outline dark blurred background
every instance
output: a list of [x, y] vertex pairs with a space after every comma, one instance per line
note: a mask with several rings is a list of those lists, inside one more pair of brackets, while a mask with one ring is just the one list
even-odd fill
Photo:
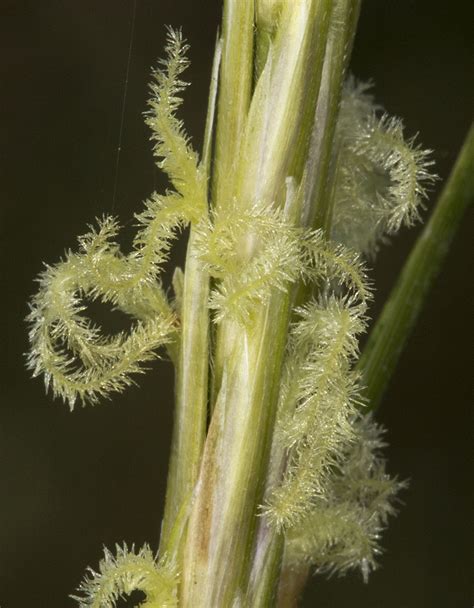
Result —
[[[201, 145], [213, 44], [221, 10], [219, 0], [137, 0], [118, 168], [117, 155], [134, 7], [132, 0], [23, 0], [0, 0], [1, 87], [0, 206], [2, 280], [0, 472], [0, 602], [3, 608], [43, 607], [58, 608], [75, 605], [67, 596], [76, 588], [87, 565], [96, 565], [105, 546], [124, 540], [139, 545], [146, 541], [156, 548], [164, 494], [172, 413], [173, 381], [170, 363], [159, 362], [131, 389], [104, 405], [73, 411], [45, 396], [41, 380], [31, 380], [25, 368], [27, 302], [43, 262], [54, 263], [86, 230], [86, 225], [105, 212], [115, 213], [125, 226], [122, 239], [126, 248], [134, 232], [132, 216], [152, 190], [166, 188], [166, 182], [154, 166], [142, 114], [146, 106], [151, 67], [163, 53], [166, 24], [181, 26], [191, 45], [189, 79], [192, 83], [181, 114], [197, 148]], [[371, 608], [470, 607], [471, 458], [469, 400], [471, 339], [469, 318], [471, 289], [470, 218], [466, 218], [378, 414], [388, 429], [390, 471], [411, 482], [399, 514], [384, 536], [381, 566], [366, 586], [356, 574], [340, 579], [313, 578], [302, 606]], [[359, 78], [374, 80], [377, 100], [391, 113], [404, 118], [408, 135], [418, 132], [424, 145], [434, 150], [437, 171], [444, 180], [453, 163], [471, 118], [473, 44], [468, 0], [448, 3], [429, 0], [365, 0], [351, 68]], [[379, 305], [385, 298], [419, 230], [406, 231], [380, 255], [374, 270]], [[123, 320], [112, 314], [104, 321], [113, 329], [121, 326]]]

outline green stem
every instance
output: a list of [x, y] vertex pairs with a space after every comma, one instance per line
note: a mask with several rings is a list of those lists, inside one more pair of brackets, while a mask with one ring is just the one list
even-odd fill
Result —
[[219, 72], [222, 55], [222, 41], [219, 36], [219, 31], [216, 38], [214, 55], [211, 76], [209, 96], [209, 101], [205, 127], [202, 163], [206, 171], [208, 178], [211, 174], [212, 144], [214, 132], [216, 103], [219, 80]]
[[249, 593], [252, 608], [264, 608], [274, 605], [278, 589], [278, 582], [281, 570], [284, 547], [284, 537], [283, 533], [274, 530], [270, 530], [266, 523], [260, 523], [258, 543], [263, 544], [263, 549], [255, 555], [252, 574], [249, 586], [250, 588]]
[[183, 605], [196, 607], [213, 606], [230, 606], [240, 590], [245, 589], [250, 565], [258, 502], [262, 494], [264, 473], [268, 463], [268, 455], [275, 412], [274, 406], [278, 390], [289, 315], [289, 298], [280, 296], [256, 320], [255, 326], [247, 332], [245, 338], [237, 340], [227, 362], [208, 435], [199, 486], [190, 520], [185, 558], [187, 566], [183, 583]]
[[331, 219], [330, 188], [328, 181], [331, 173], [330, 168], [335, 131], [344, 79], [350, 57], [360, 11], [360, 0], [338, 0], [334, 5], [329, 36], [323, 69], [322, 80], [314, 120], [314, 124], [307, 166], [307, 197], [308, 204], [305, 216], [306, 225], [316, 228], [321, 228], [328, 232]]
[[[327, 234], [330, 230], [331, 214], [331, 185], [329, 181], [329, 175], [335, 172], [330, 170], [335, 128], [344, 78], [356, 29], [360, 6], [360, 0], [340, 0], [333, 5], [329, 25], [329, 30], [316, 106], [311, 117], [306, 120], [306, 129], [312, 132], [306, 169], [305, 196], [308, 206], [304, 219], [306, 224], [323, 229]], [[284, 547], [283, 536], [262, 522], [260, 526], [249, 591], [253, 606], [263, 608], [271, 604], [282, 561], [282, 556]], [[285, 453], [277, 439], [272, 446], [271, 460], [273, 473], [268, 480], [266, 495], [270, 494], [274, 486], [278, 483], [285, 466]], [[305, 567], [305, 575], [293, 570], [286, 572], [287, 582], [285, 589], [290, 585], [292, 575], [303, 586], [309, 571]], [[302, 284], [295, 295], [295, 301], [301, 303], [310, 293]]]
[[[314, 229], [321, 229], [329, 239], [332, 217], [334, 180], [337, 174], [337, 152], [334, 148], [335, 131], [338, 116], [343, 85], [350, 58], [360, 11], [360, 0], [337, 0], [333, 7], [329, 32], [321, 78], [321, 83], [313, 120], [310, 145], [306, 163], [305, 178], [305, 206], [303, 210], [303, 224]], [[295, 304], [299, 306], [312, 295], [314, 290], [308, 285], [300, 284], [295, 299]]]
[[284, 2], [275, 34], [268, 52], [267, 62], [255, 88], [241, 149], [242, 162], [237, 177], [237, 196], [242, 205], [251, 205], [257, 201], [264, 201], [279, 206], [283, 204], [285, 199], [283, 186], [287, 177], [291, 176], [299, 183], [304, 171], [320, 84], [333, 0], [313, 0], [305, 2]]
[[[254, 323], [244, 328], [230, 321], [222, 322], [218, 330], [219, 346], [215, 369], [219, 391], [208, 437], [209, 459], [202, 469], [196, 501], [191, 514], [185, 560], [188, 569], [183, 584], [184, 602], [192, 606], [211, 605], [227, 606], [247, 588], [258, 522], [256, 511], [262, 500], [272, 437], [291, 303], [290, 294], [276, 294], [271, 304], [255, 316]], [[269, 59], [256, 86], [245, 129], [237, 181], [236, 199], [244, 208], [255, 201], [282, 202], [286, 178], [289, 174], [299, 180], [303, 171], [320, 83], [331, 12], [331, 1], [323, 1], [284, 7]], [[272, 543], [273, 552], [264, 561], [273, 564], [264, 588], [257, 589], [259, 598], [274, 593], [277, 583], [283, 543]], [[217, 208], [222, 212], [222, 201], [216, 201]]]
[[[183, 505], [188, 504], [197, 480], [206, 432], [208, 396], [209, 318], [208, 308], [209, 288], [209, 274], [203, 269], [196, 250], [196, 235], [192, 227], [189, 239], [183, 285], [181, 309], [182, 333], [175, 362], [176, 372], [176, 406], [167, 489], [160, 550], [168, 553], [172, 550], [177, 554], [176, 541], [176, 521], [180, 521], [180, 533], [177, 541], [182, 541], [184, 528], [183, 517]], [[212, 141], [218, 82], [218, 72], [221, 58], [222, 44], [217, 37], [212, 70], [209, 103], [205, 130], [202, 163], [209, 177], [211, 166]]]
[[367, 343], [359, 362], [358, 368], [362, 372], [369, 409], [376, 409], [393, 373], [405, 343], [411, 332], [434, 280], [448, 251], [452, 240], [465, 211], [474, 198], [474, 127], [472, 125], [450, 176], [441, 194], [431, 217], [417, 241], [380, 316], [371, 332]]
[[197, 480], [206, 431], [208, 390], [208, 343], [209, 325], [208, 312], [209, 280], [208, 273], [204, 271], [195, 251], [196, 234], [192, 228], [187, 251], [182, 307], [182, 322], [178, 364], [176, 371], [176, 402], [165, 508], [160, 545], [160, 550], [165, 552], [174, 521], [184, 501], [192, 492]]
[[222, 55], [219, 78], [218, 119], [214, 160], [213, 193], [212, 199], [217, 206], [221, 206], [233, 198], [234, 192], [229, 192], [229, 176], [233, 174], [238, 157], [238, 150], [250, 102], [253, 78], [253, 40], [254, 0], [226, 0], [224, 4], [222, 35]]

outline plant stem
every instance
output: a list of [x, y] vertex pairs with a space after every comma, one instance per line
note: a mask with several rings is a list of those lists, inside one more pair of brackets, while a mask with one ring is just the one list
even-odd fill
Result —
[[[208, 396], [209, 320], [208, 302], [209, 294], [209, 276], [198, 259], [195, 244], [195, 232], [192, 227], [189, 239], [186, 260], [181, 310], [182, 330], [176, 367], [176, 406], [164, 517], [160, 542], [161, 553], [169, 553], [169, 544], [174, 542], [176, 522], [185, 505], [189, 503], [198, 475], [206, 431]], [[221, 41], [217, 37], [213, 63], [209, 101], [204, 138], [202, 163], [208, 177], [210, 170], [218, 75], [222, 49]], [[183, 537], [182, 531], [179, 536], [179, 543]]]
[[471, 126], [451, 174], [441, 194], [431, 217], [417, 241], [372, 331], [358, 364], [358, 369], [362, 372], [369, 409], [376, 409], [392, 375], [405, 343], [413, 328], [425, 300], [444, 259], [448, 252], [452, 240], [465, 211], [474, 198], [474, 126]]
[[[350, 58], [360, 11], [360, 0], [338, 0], [334, 3], [322, 71], [320, 88], [311, 129], [311, 136], [306, 163], [305, 188], [305, 204], [302, 221], [305, 226], [323, 230], [324, 234], [329, 238], [332, 219], [333, 185], [337, 172], [337, 153], [334, 149], [334, 137], [343, 85]], [[301, 284], [298, 288], [295, 300], [296, 305], [300, 305], [312, 295], [311, 286]]]
[[195, 252], [195, 233], [192, 228], [187, 250], [182, 307], [181, 330], [178, 365], [176, 370], [175, 413], [165, 508], [160, 545], [160, 550], [166, 553], [166, 545], [176, 517], [183, 502], [193, 491], [198, 475], [206, 431], [208, 390], [208, 345], [209, 323], [208, 312], [209, 278]]
[[259, 537], [257, 541], [257, 550], [254, 558], [253, 567], [249, 584], [249, 592], [252, 608], [264, 608], [273, 605], [277, 594], [278, 582], [281, 571], [284, 548], [284, 536], [282, 532], [272, 529], [264, 522], [260, 522], [259, 527]]
[[211, 73], [211, 82], [210, 86], [209, 99], [204, 138], [202, 159], [202, 163], [205, 168], [209, 181], [211, 173], [212, 149], [215, 121], [215, 115], [219, 76], [219, 72], [222, 56], [222, 40], [217, 33], [213, 62]]
[[263, 489], [262, 482], [267, 465], [269, 447], [275, 412], [275, 404], [286, 337], [289, 312], [289, 298], [279, 297], [259, 318], [254, 327], [243, 336], [239, 333], [225, 369], [206, 444], [210, 459], [204, 458], [200, 483], [189, 526], [186, 562], [187, 568], [184, 584], [184, 606], [230, 606], [239, 589], [244, 589], [252, 551], [252, 542], [256, 521], [256, 509]]
[[[330, 211], [331, 193], [327, 191], [329, 171], [336, 123], [344, 78], [356, 29], [360, 6], [360, 0], [339, 0], [333, 7], [328, 29], [328, 36], [317, 102], [311, 121], [307, 126], [311, 133], [309, 156], [306, 166], [305, 199], [310, 202], [314, 209], [314, 214], [310, 213], [311, 206], [304, 213], [304, 222], [317, 228], [322, 228], [326, 234], [330, 231], [331, 215]], [[250, 583], [250, 593], [253, 606], [263, 608], [269, 605], [275, 592], [275, 583], [278, 579], [283, 554], [284, 544], [283, 534], [261, 521], [259, 528], [257, 547]], [[273, 441], [271, 457], [272, 470], [267, 482], [266, 495], [270, 494], [274, 486], [278, 483], [285, 466], [285, 453], [278, 439]], [[286, 588], [292, 585], [291, 578], [299, 581], [299, 585], [303, 587], [309, 570], [305, 567], [305, 574], [292, 570], [286, 572]], [[295, 295], [296, 302], [300, 303], [310, 294], [306, 286], [300, 285]]]
[[222, 206], [231, 200], [235, 193], [229, 186], [230, 176], [234, 173], [238, 155], [238, 145], [244, 126], [250, 102], [253, 78], [253, 37], [254, 0], [226, 0], [224, 4], [222, 34], [222, 55], [219, 78], [218, 117], [214, 158], [213, 193], [212, 199], [217, 206]]
[[[190, 518], [184, 558], [185, 567], [182, 588], [182, 603], [191, 606], [228, 606], [246, 590], [254, 549], [258, 505], [262, 500], [272, 437], [292, 299], [290, 294], [276, 292], [268, 304], [261, 306], [246, 324], [225, 318], [218, 327], [214, 379], [216, 399], [195, 499]], [[284, 4], [269, 56], [256, 87], [245, 125], [234, 147], [238, 149], [236, 178], [228, 168], [222, 169], [228, 150], [217, 147], [215, 158], [217, 193], [225, 175], [226, 200], [214, 200], [215, 207], [220, 214], [233, 197], [244, 210], [257, 203], [281, 205], [285, 198], [287, 176], [299, 180], [302, 176], [320, 83], [332, 4], [329, 0]], [[226, 63], [226, 28], [231, 26], [225, 21], [222, 71], [222, 82], [231, 76], [235, 85], [240, 73]], [[221, 124], [227, 133], [228, 105], [219, 106], [217, 141], [221, 136]], [[243, 243], [242, 260], [258, 243], [258, 235], [249, 234], [247, 242]], [[279, 567], [275, 567], [267, 589], [276, 589]], [[241, 54], [235, 49], [236, 56], [246, 55], [246, 39], [243, 35]], [[278, 546], [277, 557], [272, 563], [279, 564], [282, 550]], [[225, 74], [226, 68], [235, 70], [233, 74]], [[238, 21], [232, 26], [238, 31]]]
[[350, 57], [360, 11], [360, 0], [339, 0], [335, 2], [323, 69], [321, 86], [317, 104], [307, 164], [308, 177], [307, 182], [307, 208], [305, 212], [305, 224], [314, 228], [321, 228], [328, 234], [331, 217], [331, 209], [328, 183], [336, 123], [338, 115], [343, 83]]

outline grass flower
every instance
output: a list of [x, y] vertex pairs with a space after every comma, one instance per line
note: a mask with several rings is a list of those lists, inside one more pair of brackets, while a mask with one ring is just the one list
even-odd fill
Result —
[[[146, 123], [150, 127], [157, 166], [169, 176], [170, 191], [152, 194], [136, 217], [138, 228], [131, 252], [124, 255], [116, 241], [119, 226], [113, 217], [105, 217], [79, 240], [79, 249], [44, 271], [31, 304], [29, 367], [72, 409], [76, 403], [95, 404], [134, 383], [149, 361], [165, 349], [176, 370], [176, 403], [165, 512], [157, 557], [147, 545], [138, 551], [117, 545], [116, 556], [107, 550], [98, 572], [90, 571], [75, 597], [81, 606], [108, 608], [137, 588], [147, 595], [143, 606], [220, 607], [290, 605], [278, 590], [280, 578], [301, 578], [309, 566], [325, 574], [359, 568], [365, 581], [379, 560], [381, 533], [395, 510], [396, 496], [404, 484], [386, 474], [381, 427], [365, 412], [377, 403], [430, 283], [419, 288], [420, 273], [433, 274], [443, 255], [437, 248], [439, 238], [449, 239], [465, 205], [446, 194], [402, 275], [401, 282], [360, 356], [359, 339], [369, 328], [368, 305], [374, 293], [367, 266], [390, 235], [420, 219], [420, 211], [434, 178], [430, 153], [405, 135], [401, 121], [382, 112], [364, 86], [347, 73], [348, 62], [360, 7], [358, 0], [225, 0], [221, 35], [217, 40], [204, 145], [201, 157], [192, 147], [178, 116], [189, 49], [180, 31], [169, 29], [165, 58], [154, 72]], [[134, 320], [130, 332], [109, 336], [84, 316], [86, 298], [111, 304]], [[190, 228], [185, 267], [175, 270], [171, 300], [162, 286], [161, 273], [175, 238], [184, 227]], [[466, 153], [472, 156], [472, 135]]]

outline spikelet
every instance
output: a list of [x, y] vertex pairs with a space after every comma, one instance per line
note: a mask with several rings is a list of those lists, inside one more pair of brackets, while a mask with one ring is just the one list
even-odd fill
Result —
[[[367, 302], [372, 296], [365, 269], [358, 254], [341, 245], [325, 240], [322, 231], [313, 231], [296, 227], [286, 216], [286, 210], [291, 207], [291, 200], [282, 210], [271, 204], [256, 203], [242, 210], [235, 200], [226, 207], [224, 212], [215, 211], [207, 223], [201, 222], [197, 246], [202, 261], [216, 282], [210, 298], [210, 308], [215, 311], [214, 320], [218, 322], [225, 318], [230, 318], [245, 325], [251, 321], [253, 312], [260, 306], [264, 306], [275, 291], [286, 291], [291, 284], [300, 279], [318, 284], [331, 291], [335, 285], [344, 291], [348, 303]], [[287, 183], [288, 197], [299, 196], [292, 184]]]
[[116, 545], [116, 557], [108, 549], [104, 550], [105, 557], [100, 561], [98, 573], [89, 567], [85, 578], [78, 588], [79, 596], [70, 596], [78, 602], [80, 608], [114, 608], [120, 598], [137, 590], [144, 592], [146, 596], [145, 601], [139, 605], [143, 608], [174, 608], [178, 606], [177, 592], [178, 578], [176, 567], [165, 559], [157, 560], [148, 545], [144, 545], [137, 553], [132, 545], [130, 551], [124, 543], [123, 547]]
[[202, 260], [213, 277], [217, 279], [215, 287], [210, 296], [210, 306], [215, 312], [214, 320], [218, 322], [225, 318], [231, 318], [243, 324], [249, 323], [256, 308], [267, 303], [274, 290], [285, 291], [289, 285], [302, 275], [304, 260], [301, 254], [301, 231], [293, 226], [285, 217], [284, 211], [276, 208], [272, 205], [257, 203], [243, 210], [234, 202], [226, 207], [223, 213], [216, 212], [212, 220], [201, 233], [198, 244]]
[[150, 108], [146, 116], [146, 123], [152, 130], [152, 139], [155, 143], [154, 153], [158, 160], [158, 166], [166, 172], [176, 190], [186, 199], [193, 200], [196, 208], [202, 213], [205, 209], [206, 201], [207, 178], [206, 173], [202, 167], [198, 166], [198, 157], [189, 144], [189, 139], [185, 134], [182, 122], [176, 118], [175, 113], [181, 102], [180, 93], [186, 88], [187, 84], [179, 78], [188, 65], [186, 54], [189, 46], [184, 42], [181, 31], [168, 28], [168, 40], [166, 48], [167, 58], [161, 62], [165, 69], [159, 69], [153, 72], [153, 81], [151, 85], [152, 97], [149, 103]]
[[302, 254], [305, 260], [303, 278], [319, 285], [323, 288], [321, 289], [343, 291], [348, 304], [354, 304], [358, 302], [366, 306], [372, 297], [371, 285], [367, 275], [365, 266], [357, 252], [344, 245], [328, 241], [324, 237], [322, 230], [306, 232], [301, 242]]
[[351, 419], [354, 415], [359, 396], [358, 377], [349, 367], [358, 352], [357, 337], [365, 328], [363, 305], [349, 307], [344, 299], [333, 296], [317, 302], [313, 302], [298, 310], [300, 319], [292, 329], [277, 430], [288, 454], [288, 461], [281, 485], [275, 488], [263, 510], [270, 522], [278, 528], [290, 528], [300, 522], [308, 512], [317, 496], [324, 496], [329, 469], [337, 462], [341, 450], [352, 437]]
[[338, 163], [332, 234], [333, 239], [369, 256], [376, 252], [378, 244], [384, 241], [384, 236], [397, 232], [403, 224], [409, 226], [419, 219], [419, 212], [428, 187], [437, 178], [428, 171], [433, 162], [430, 158], [430, 151], [421, 149], [415, 142], [415, 138], [404, 141], [402, 121], [383, 114], [378, 118], [380, 107], [374, 104], [372, 96], [366, 92], [371, 85], [356, 82], [351, 77], [345, 86], [337, 128], [338, 152]]
[[376, 567], [376, 557], [381, 551], [379, 545], [380, 535], [387, 523], [388, 517], [395, 513], [396, 494], [407, 484], [391, 478], [385, 473], [385, 462], [380, 453], [385, 444], [382, 438], [383, 430], [368, 415], [358, 417], [354, 424], [354, 440], [345, 446], [337, 465], [333, 469], [323, 498], [316, 497], [311, 510], [299, 524], [287, 532], [286, 540], [285, 559], [289, 564], [306, 564], [315, 566], [319, 572], [344, 574], [348, 569], [360, 569], [366, 583], [370, 572]]
[[[140, 364], [155, 357], [157, 347], [176, 341], [178, 320], [161, 287], [159, 276], [177, 232], [190, 222], [199, 223], [205, 214], [207, 202], [205, 171], [199, 166], [196, 153], [190, 148], [181, 123], [174, 116], [180, 102], [179, 95], [184, 86], [179, 77], [187, 64], [184, 55], [187, 48], [179, 32], [168, 31], [166, 70], [154, 72], [153, 97], [147, 117], [156, 144], [154, 151], [160, 166], [168, 175], [177, 192], [161, 195], [155, 193], [145, 204], [145, 210], [136, 216], [139, 226], [132, 252], [127, 256], [122, 255], [115, 239], [120, 227], [112, 217], [105, 217], [87, 234], [79, 238], [80, 253], [68, 253], [65, 260], [45, 270], [39, 278], [40, 288], [32, 302], [29, 317], [31, 346], [28, 365], [34, 376], [44, 374], [46, 389], [51, 387], [54, 396], [59, 396], [72, 408], [77, 400], [93, 403], [133, 383], [131, 375], [142, 371]], [[131, 317], [135, 321], [130, 332], [108, 337], [81, 314], [85, 311], [84, 298], [111, 304]]]

